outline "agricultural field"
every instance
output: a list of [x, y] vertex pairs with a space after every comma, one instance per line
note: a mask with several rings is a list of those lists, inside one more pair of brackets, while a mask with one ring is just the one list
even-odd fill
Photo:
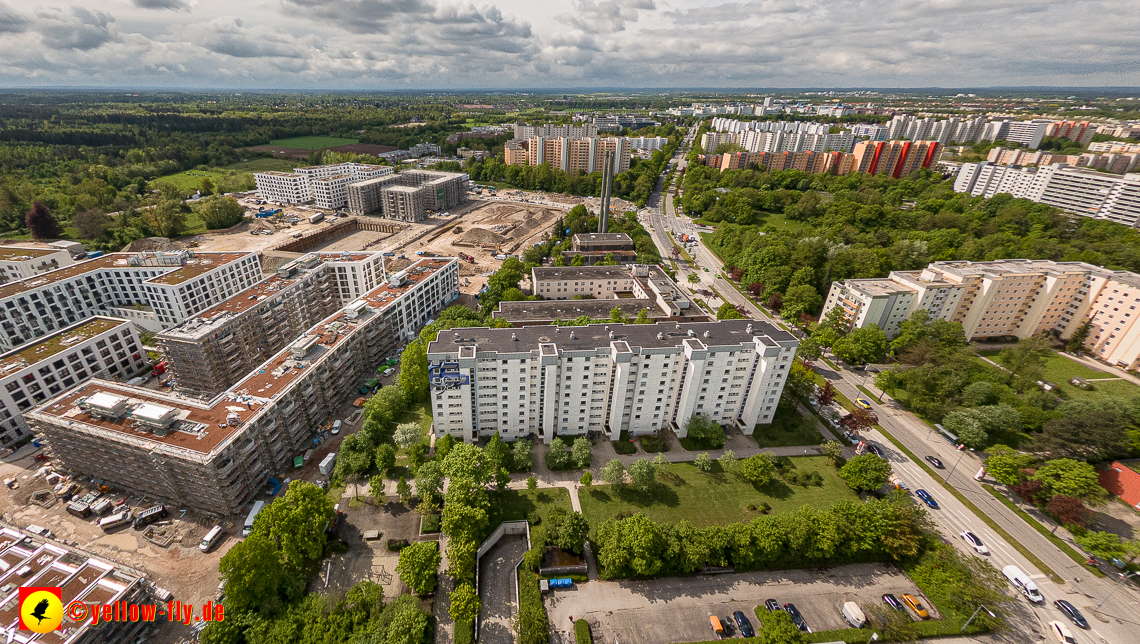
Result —
[[221, 167], [214, 167], [203, 170], [194, 169], [160, 177], [151, 181], [150, 187], [153, 189], [157, 183], [172, 183], [187, 194], [191, 194], [198, 189], [202, 178], [207, 177], [221, 190], [226, 191], [248, 190], [253, 188], [252, 172], [279, 171], [291, 171], [295, 164], [288, 159], [264, 158], [256, 158]]
[[311, 150], [329, 148], [345, 145], [357, 144], [359, 141], [355, 139], [342, 138], [327, 136], [307, 136], [283, 139], [271, 140], [270, 145], [279, 147], [288, 148], [307, 149]]

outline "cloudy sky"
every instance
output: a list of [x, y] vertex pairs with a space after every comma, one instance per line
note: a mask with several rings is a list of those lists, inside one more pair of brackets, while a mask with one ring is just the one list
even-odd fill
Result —
[[1140, 86], [1140, 13], [1134, 0], [1099, 2], [1075, 0], [593, 0], [109, 0], [0, 0], [0, 86], [101, 86], [219, 88], [434, 89], [580, 87], [975, 87], [1001, 85]]

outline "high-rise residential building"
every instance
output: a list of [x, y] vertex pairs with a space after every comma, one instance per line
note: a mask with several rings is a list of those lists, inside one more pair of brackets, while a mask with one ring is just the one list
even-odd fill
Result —
[[516, 123], [514, 127], [514, 140], [527, 140], [535, 138], [576, 138], [595, 137], [598, 133], [597, 125], [591, 124], [557, 125], [549, 124], [537, 126], [532, 126], [522, 123]]
[[930, 168], [936, 159], [939, 145], [936, 141], [892, 141], [885, 142], [873, 141], [862, 141], [854, 145], [855, 171], [871, 174], [884, 174], [897, 178], [908, 176], [912, 172], [920, 168]]
[[642, 136], [640, 137], [628, 137], [627, 140], [631, 148], [635, 150], [656, 150], [661, 149], [668, 144], [668, 137], [648, 137]]
[[95, 377], [124, 380], [151, 368], [136, 328], [130, 321], [102, 316], [94, 316], [0, 356], [0, 445], [7, 446], [24, 438], [30, 430], [23, 413], [52, 396]]
[[357, 215], [375, 215], [407, 222], [417, 222], [426, 218], [426, 212], [446, 210], [466, 201], [466, 184], [469, 179], [468, 174], [423, 170], [407, 170], [401, 173], [349, 184], [347, 188], [347, 201], [349, 211]]
[[988, 162], [964, 163], [954, 185], [955, 192], [967, 192], [975, 196], [991, 197], [996, 194], [1004, 193], [1057, 207], [1071, 214], [1108, 220], [1134, 227], [1140, 222], [1140, 173], [1117, 175], [1068, 167], [1060, 163], [1038, 168], [994, 165]]
[[254, 173], [257, 192], [262, 199], [276, 204], [300, 204], [313, 202], [318, 208], [333, 209], [344, 207], [347, 197], [347, 186], [353, 183], [377, 178], [394, 173], [393, 167], [349, 162], [296, 168], [292, 173], [278, 172]]
[[198, 252], [181, 250], [134, 253], [116, 253], [85, 261], [0, 286], [0, 350], [10, 350], [96, 315], [104, 315], [128, 319], [146, 330], [159, 331], [226, 299], [261, 279], [260, 263], [256, 252]]
[[578, 436], [594, 431], [616, 440], [624, 430], [635, 436], [669, 428], [684, 438], [687, 420], [699, 414], [749, 434], [772, 421], [798, 342], [791, 334], [763, 321], [732, 320], [707, 323], [599, 324], [577, 327], [528, 326], [516, 329], [461, 328], [442, 331], [428, 347], [429, 375], [435, 432], [471, 442], [497, 433], [508, 442], [534, 433], [547, 444], [556, 436]]
[[506, 159], [513, 165], [524, 165], [537, 166], [545, 163], [554, 168], [570, 172], [581, 170], [588, 173], [601, 172], [606, 151], [614, 151], [614, 174], [620, 173], [630, 169], [631, 147], [627, 138], [623, 137], [548, 138], [536, 137], [527, 141], [525, 147], [526, 153], [525, 164], [519, 154], [506, 155]]
[[853, 279], [832, 283], [822, 315], [839, 306], [853, 329], [875, 324], [893, 336], [898, 330], [898, 323], [920, 309], [928, 311], [932, 317], [961, 323], [967, 338], [973, 340], [1006, 337], [1024, 338], [1050, 330], [1067, 339], [1086, 322], [1092, 324], [1085, 346], [1090, 355], [1126, 370], [1140, 366], [1140, 315], [1140, 275], [1125, 271], [1115, 271], [1085, 263], [1044, 260], [1002, 260], [989, 262], [937, 261], [921, 271], [895, 271], [886, 279]]
[[312, 442], [317, 429], [355, 390], [364, 376], [372, 374], [397, 339], [406, 339], [459, 294], [458, 261], [454, 258], [422, 259], [323, 320], [211, 400], [204, 401], [96, 378], [55, 395], [26, 415], [35, 432], [51, 447], [56, 460], [69, 470], [122, 487], [129, 492], [216, 514], [235, 514], [257, 494], [269, 477], [282, 470]]

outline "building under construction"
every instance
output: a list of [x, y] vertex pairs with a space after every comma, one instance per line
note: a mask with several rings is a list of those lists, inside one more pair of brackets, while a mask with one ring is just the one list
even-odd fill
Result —
[[394, 345], [433, 316], [458, 295], [458, 261], [454, 258], [423, 259], [326, 318], [209, 402], [98, 379], [59, 394], [27, 414], [30, 423], [65, 468], [101, 479], [134, 493], [158, 497], [183, 506], [220, 514], [233, 514], [250, 502], [262, 486], [313, 443], [314, 434], [352, 394], [366, 375], [372, 374]]
[[408, 170], [398, 174], [351, 184], [347, 187], [348, 209], [355, 215], [375, 215], [407, 222], [418, 222], [425, 218], [427, 211], [438, 211], [454, 207], [466, 200], [466, 184], [469, 179], [468, 174], [423, 170]]
[[612, 255], [613, 260], [618, 264], [632, 264], [636, 262], [637, 255], [634, 242], [626, 233], [583, 233], [572, 235], [572, 250], [561, 251], [561, 255], [568, 265], [576, 256], [581, 256], [583, 265], [589, 266], [599, 264], [606, 261], [607, 255]]

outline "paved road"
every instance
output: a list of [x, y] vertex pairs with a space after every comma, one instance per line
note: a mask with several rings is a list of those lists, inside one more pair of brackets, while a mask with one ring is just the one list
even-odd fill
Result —
[[[884, 396], [884, 404], [870, 400], [882, 426], [920, 458], [931, 454], [942, 460], [946, 469], [937, 471], [976, 506], [1059, 575], [1058, 579], [1049, 579], [965, 506], [948, 493], [930, 476], [877, 431], [868, 432], [867, 436], [883, 448], [895, 471], [913, 489], [920, 487], [931, 493], [942, 507], [929, 513], [948, 541], [975, 557], [958, 535], [968, 529], [979, 536], [991, 551], [990, 561], [998, 569], [1010, 564], [1016, 564], [1034, 578], [1046, 600], [1043, 605], [1030, 606], [1022, 599], [1015, 600], [1028, 608], [1017, 621], [1021, 627], [1046, 638], [1048, 622], [1055, 619], [1065, 620], [1051, 604], [1055, 599], [1066, 599], [1078, 607], [1093, 625], [1089, 631], [1073, 630], [1078, 643], [1135, 642], [1135, 629], [1140, 626], [1140, 603], [1134, 586], [1125, 587], [1114, 577], [1096, 578], [986, 491], [973, 477], [981, 465], [980, 458], [967, 451], [959, 452], [918, 418]], [[842, 371], [838, 374], [824, 365], [816, 370], [833, 382], [839, 391], [850, 398], [865, 396], [857, 387], [865, 381], [862, 372]], [[872, 377], [866, 377], [866, 385], [872, 385]], [[1099, 614], [1094, 608], [1103, 601]]]
[[[1064, 598], [1078, 606], [1094, 626], [1088, 631], [1073, 630], [1078, 642], [1109, 643], [1136, 641], [1136, 629], [1140, 624], [1140, 595], [1134, 585], [1124, 586], [1115, 577], [1095, 578], [972, 479], [982, 462], [970, 452], [961, 452], [933, 433], [925, 423], [887, 399], [886, 404], [872, 403], [883, 427], [918, 456], [935, 455], [947, 465], [939, 474], [979, 508], [1059, 575], [1059, 579], [1048, 579], [963, 504], [948, 493], [931, 477], [876, 431], [868, 435], [883, 447], [896, 472], [912, 489], [921, 487], [932, 493], [943, 507], [929, 513], [948, 541], [973, 556], [959, 536], [962, 531], [970, 530], [981, 537], [991, 550], [990, 561], [998, 568], [1014, 563], [1035, 578], [1046, 600], [1045, 605], [1033, 606], [1018, 598], [1013, 622], [1025, 636], [1032, 632], [1032, 641], [1052, 640], [1046, 628], [1049, 621], [1064, 618], [1051, 606], [1052, 600]], [[733, 304], [742, 305], [754, 319], [771, 321], [767, 315], [723, 280], [715, 277], [721, 266], [719, 259], [701, 244], [694, 256], [697, 266], [691, 267], [684, 261], [678, 263], [680, 281], [684, 284], [689, 271], [696, 272], [704, 285], [712, 285]], [[660, 182], [650, 202], [649, 216], [656, 242], [665, 252], [672, 248], [669, 231], [697, 233], [690, 219], [677, 216], [666, 187]], [[835, 383], [839, 390], [850, 398], [862, 395], [856, 385], [873, 383], [864, 373], [841, 370], [837, 373], [824, 367], [816, 369]]]

